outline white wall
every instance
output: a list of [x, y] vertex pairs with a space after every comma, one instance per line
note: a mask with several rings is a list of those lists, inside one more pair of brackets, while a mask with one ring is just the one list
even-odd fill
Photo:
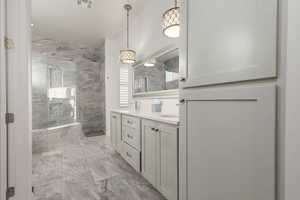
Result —
[[285, 196], [284, 200], [295, 200], [300, 198], [300, 129], [300, 60], [300, 19], [300, 0], [288, 0], [288, 18], [287, 47], [287, 56], [286, 89], [286, 120], [285, 155]]
[[161, 24], [162, 20], [162, 16], [164, 12], [174, 6], [174, 0], [152, 0], [150, 1], [146, 1], [144, 7], [140, 10], [138, 10], [138, 14], [135, 18], [132, 33], [133, 31], [133, 47], [136, 51], [138, 60], [146, 57], [165, 47], [172, 45], [177, 45], [178, 40], [174, 39], [170, 39], [165, 37], [162, 32]]

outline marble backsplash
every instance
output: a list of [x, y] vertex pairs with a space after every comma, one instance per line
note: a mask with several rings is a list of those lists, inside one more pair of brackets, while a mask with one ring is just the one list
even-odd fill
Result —
[[[97, 48], [91, 48], [77, 43], [60, 41], [38, 36], [34, 36], [32, 43], [32, 93], [33, 121], [33, 129], [42, 129], [51, 126], [58, 126], [76, 121], [81, 123], [84, 134], [88, 136], [93, 135], [105, 134], [105, 47], [104, 43]], [[76, 118], [70, 120], [70, 114], [71, 112], [69, 103], [60, 103], [59, 110], [63, 111], [60, 117], [55, 117], [58, 111], [58, 109], [50, 109], [53, 100], [50, 101], [48, 97], [49, 81], [49, 67], [61, 70], [63, 73], [63, 82], [61, 87], [66, 87], [75, 88], [76, 92]], [[57, 98], [54, 102], [57, 104]]]

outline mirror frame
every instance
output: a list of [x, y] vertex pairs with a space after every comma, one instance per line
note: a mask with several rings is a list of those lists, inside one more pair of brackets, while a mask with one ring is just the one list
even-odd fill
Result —
[[146, 97], [169, 96], [175, 96], [179, 95], [179, 87], [178, 89], [162, 90], [158, 91], [146, 92], [135, 93], [134, 90], [134, 70], [142, 66], [149, 60], [154, 58], [158, 58], [169, 53], [171, 53], [174, 51], [178, 51], [178, 57], [179, 55], [179, 48], [174, 46], [170, 46], [165, 48], [164, 48], [149, 56], [142, 60], [137, 62], [137, 63], [132, 66], [133, 69], [132, 74], [132, 82], [131, 87], [132, 93], [132, 97]]

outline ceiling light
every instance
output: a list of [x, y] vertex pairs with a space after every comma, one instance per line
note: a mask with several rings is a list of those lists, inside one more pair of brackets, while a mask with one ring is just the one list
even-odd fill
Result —
[[127, 49], [123, 50], [120, 51], [120, 59], [121, 63], [126, 64], [134, 64], [136, 61], [136, 52], [133, 50], [129, 49], [129, 13], [131, 9], [132, 11], [132, 6], [130, 4], [126, 4], [124, 7], [127, 13]]
[[162, 25], [164, 35], [170, 38], [178, 38], [180, 35], [180, 7], [178, 7], [177, 2], [177, 0], [175, 0], [175, 7], [172, 8], [168, 10], [163, 14]]

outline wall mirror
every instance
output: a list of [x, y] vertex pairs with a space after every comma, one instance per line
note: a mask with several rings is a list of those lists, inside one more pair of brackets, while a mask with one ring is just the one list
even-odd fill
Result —
[[161, 52], [149, 57], [143, 61], [139, 62], [134, 66], [133, 79], [133, 96], [146, 95], [156, 95], [160, 94], [161, 95], [174, 93], [178, 92], [179, 82], [179, 53], [178, 49], [170, 49]]

